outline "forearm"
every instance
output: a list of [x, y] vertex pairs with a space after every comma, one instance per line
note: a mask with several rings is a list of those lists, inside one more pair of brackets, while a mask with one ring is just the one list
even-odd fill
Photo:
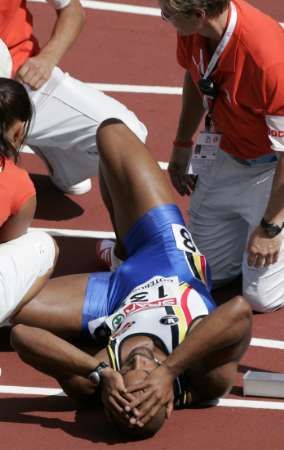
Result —
[[[185, 372], [190, 373], [193, 375], [205, 372], [218, 366], [239, 359], [244, 351], [249, 340], [251, 313], [250, 309], [242, 299], [236, 296], [236, 298], [219, 307], [206, 317], [190, 332], [185, 339], [169, 356], [163, 363], [171, 372], [173, 379]], [[242, 340], [244, 345], [239, 345]]]
[[281, 226], [284, 221], [284, 154], [279, 152], [278, 154], [279, 158], [274, 177], [270, 196], [267, 207], [265, 212], [264, 217], [268, 222], [272, 222], [280, 226]]
[[43, 47], [40, 54], [47, 57], [52, 60], [54, 65], [57, 65], [61, 59], [77, 38], [84, 24], [85, 16], [84, 10], [79, 1], [80, 0], [71, 0], [71, 3], [64, 8], [57, 11], [57, 20], [50, 39]]
[[65, 375], [66, 376], [79, 375], [87, 378], [88, 375], [100, 362], [95, 358], [82, 351], [66, 341], [45, 330], [33, 327], [29, 327], [24, 325], [18, 325], [13, 328], [11, 336], [11, 344], [19, 354], [23, 361], [41, 371], [58, 379]]
[[197, 88], [193, 82], [190, 75], [186, 70], [184, 80], [182, 102], [182, 109], [180, 115], [176, 138], [181, 141], [186, 141], [192, 139], [194, 135], [197, 131], [205, 111], [203, 105], [202, 98]]

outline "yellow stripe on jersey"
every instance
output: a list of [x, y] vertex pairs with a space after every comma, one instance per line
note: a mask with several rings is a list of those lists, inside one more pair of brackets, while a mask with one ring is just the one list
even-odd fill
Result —
[[193, 253], [193, 261], [197, 271], [200, 277], [200, 280], [205, 284], [207, 284], [207, 282], [205, 270], [204, 263], [203, 259], [204, 259], [203, 255], [199, 255], [195, 253]]
[[118, 367], [117, 362], [116, 360], [114, 351], [110, 343], [107, 347], [106, 347], [110, 362], [112, 368], [117, 371], [119, 370]]
[[178, 305], [179, 306], [174, 306], [172, 307], [175, 315], [177, 316], [179, 320], [178, 325], [179, 336], [178, 338], [179, 344], [184, 341], [188, 328], [188, 326], [186, 318], [184, 313], [182, 307]]

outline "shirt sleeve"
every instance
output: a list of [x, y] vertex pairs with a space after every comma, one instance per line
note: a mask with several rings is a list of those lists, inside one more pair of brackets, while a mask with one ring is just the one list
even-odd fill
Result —
[[271, 143], [272, 150], [277, 151], [284, 151], [284, 62], [270, 68], [266, 72], [264, 83], [264, 87], [266, 95], [266, 113], [265, 118]]
[[22, 207], [28, 200], [36, 195], [35, 187], [28, 173], [23, 169], [16, 167], [17, 171], [16, 177], [17, 181], [17, 189], [15, 193], [12, 206], [11, 211], [13, 215], [17, 214]]
[[48, 2], [49, 3], [53, 5], [56, 9], [62, 9], [69, 5], [71, 1], [72, 0], [47, 0]]

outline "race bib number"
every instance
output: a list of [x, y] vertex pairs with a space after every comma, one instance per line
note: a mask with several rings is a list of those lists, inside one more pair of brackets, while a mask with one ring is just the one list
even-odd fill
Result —
[[144, 303], [158, 301], [161, 299], [176, 298], [179, 288], [179, 281], [177, 276], [169, 277], [155, 276], [146, 282], [134, 288], [128, 296], [123, 301], [122, 305], [137, 303]]
[[196, 253], [200, 254], [198, 250], [188, 229], [185, 227], [179, 224], [172, 224], [172, 229], [174, 236], [177, 248], [185, 252]]
[[123, 301], [120, 307], [116, 312], [109, 316], [93, 320], [88, 324], [91, 334], [94, 334], [95, 329], [105, 323], [111, 332], [118, 331], [125, 330], [125, 326], [129, 326], [130, 322], [126, 322], [126, 319], [133, 314], [142, 311], [149, 309], [176, 305], [178, 303], [179, 287], [179, 280], [177, 276], [171, 277], [155, 276], [146, 282], [135, 287]]

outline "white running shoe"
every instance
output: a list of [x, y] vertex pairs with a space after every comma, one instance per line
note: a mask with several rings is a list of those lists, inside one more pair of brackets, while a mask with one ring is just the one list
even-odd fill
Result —
[[54, 177], [50, 177], [50, 178], [52, 182], [58, 189], [67, 194], [72, 195], [81, 195], [85, 194], [90, 191], [92, 187], [92, 183], [90, 178], [88, 178], [80, 182], [65, 188], [56, 182], [53, 178]]
[[95, 251], [96, 257], [96, 259], [102, 268], [106, 270], [115, 271], [123, 262], [122, 260], [115, 255], [114, 250], [115, 246], [115, 242], [114, 240], [106, 239], [100, 239], [96, 241]]
[[47, 160], [46, 156], [41, 152], [39, 148], [35, 149], [37, 150], [34, 149], [36, 154], [40, 157], [45, 164], [48, 170], [51, 182], [61, 191], [67, 194], [74, 195], [81, 195], [85, 194], [90, 191], [92, 187], [92, 183], [90, 178], [86, 178], [86, 179], [73, 185], [67, 186], [62, 183], [60, 179], [60, 177], [58, 177], [54, 174], [54, 170], [49, 160]]

